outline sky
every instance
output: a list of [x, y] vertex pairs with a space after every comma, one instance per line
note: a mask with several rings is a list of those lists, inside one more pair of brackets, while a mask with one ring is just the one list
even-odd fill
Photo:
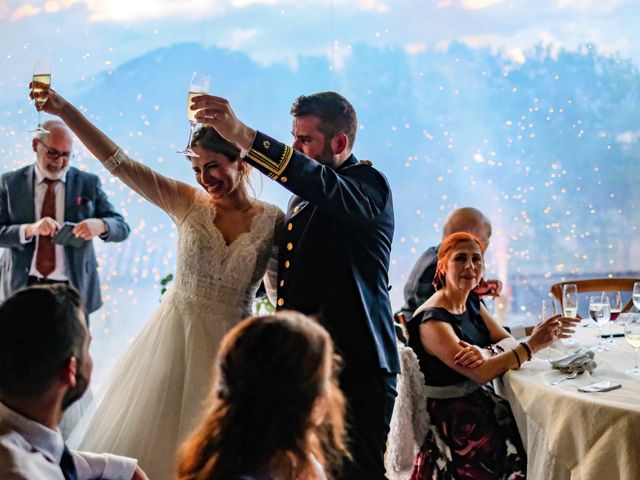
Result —
[[453, 42], [462, 42], [473, 47], [489, 47], [520, 63], [525, 62], [528, 50], [539, 43], [556, 48], [573, 49], [582, 44], [593, 43], [601, 51], [631, 58], [640, 63], [640, 45], [633, 39], [640, 21], [640, 6], [636, 0], [549, 0], [523, 1], [493, 0], [187, 0], [178, 1], [148, 0], [36, 0], [30, 1], [0, 0], [0, 104], [21, 96], [36, 58], [46, 56], [54, 60], [54, 84], [66, 87], [89, 81], [98, 72], [114, 68], [126, 61], [158, 48], [193, 41], [243, 52], [262, 64], [285, 63], [295, 67], [300, 55], [323, 55], [331, 59], [331, 68], [339, 69], [348, 60], [351, 47], [356, 44], [402, 48], [411, 53], [418, 53], [427, 49], [445, 49]]

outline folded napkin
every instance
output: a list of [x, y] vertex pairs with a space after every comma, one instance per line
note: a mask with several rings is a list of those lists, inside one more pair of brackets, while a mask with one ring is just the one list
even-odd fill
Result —
[[552, 361], [551, 364], [554, 369], [557, 369], [566, 374], [569, 374], [574, 372], [581, 373], [586, 371], [591, 372], [596, 368], [597, 364], [594, 360], [594, 353], [588, 349], [581, 349]]

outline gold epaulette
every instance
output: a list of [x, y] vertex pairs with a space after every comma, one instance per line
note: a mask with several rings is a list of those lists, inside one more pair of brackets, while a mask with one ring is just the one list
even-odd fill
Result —
[[373, 162], [369, 160], [359, 160], [358, 163], [358, 165], [372, 166], [373, 164]]

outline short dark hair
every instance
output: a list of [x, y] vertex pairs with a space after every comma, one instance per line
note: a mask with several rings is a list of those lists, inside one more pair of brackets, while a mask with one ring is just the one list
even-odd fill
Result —
[[320, 119], [318, 128], [324, 135], [326, 139], [332, 139], [336, 134], [344, 132], [349, 140], [349, 146], [352, 148], [355, 142], [357, 127], [357, 116], [354, 108], [350, 102], [344, 97], [338, 93], [329, 91], [330, 92], [322, 92], [306, 96], [302, 95], [295, 100], [290, 111], [291, 115], [295, 117], [314, 116]]
[[237, 146], [223, 138], [213, 127], [207, 126], [200, 126], [194, 133], [191, 143], [191, 148], [198, 146], [206, 150], [226, 156], [230, 162], [234, 162], [239, 159], [240, 154], [240, 150]]
[[59, 374], [64, 362], [73, 356], [81, 360], [83, 343], [87, 334], [78, 318], [78, 312], [82, 312], [82, 304], [78, 290], [66, 284], [55, 284], [29, 287], [17, 291], [0, 305], [0, 395], [16, 399], [28, 400], [36, 399], [47, 390]]

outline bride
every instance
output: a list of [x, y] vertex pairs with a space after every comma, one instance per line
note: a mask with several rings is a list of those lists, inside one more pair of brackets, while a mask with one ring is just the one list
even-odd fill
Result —
[[175, 474], [175, 458], [177, 447], [198, 423], [202, 403], [208, 394], [212, 367], [220, 341], [228, 330], [249, 314], [257, 288], [266, 270], [274, 243], [274, 234], [282, 220], [282, 213], [276, 206], [251, 198], [247, 191], [248, 166], [239, 159], [239, 150], [224, 139], [211, 127], [200, 128], [193, 137], [192, 148], [199, 156], [190, 158], [196, 181], [204, 191], [162, 175], [132, 159], [72, 105], [50, 89], [43, 110], [60, 117], [104, 166], [114, 175], [149, 201], [167, 212], [177, 226], [179, 234], [176, 275], [173, 287], [163, 296], [161, 303], [144, 328], [118, 362], [92, 407], [74, 431], [69, 443], [82, 450], [117, 453], [136, 458], [151, 479], [158, 480], [173, 478]]

